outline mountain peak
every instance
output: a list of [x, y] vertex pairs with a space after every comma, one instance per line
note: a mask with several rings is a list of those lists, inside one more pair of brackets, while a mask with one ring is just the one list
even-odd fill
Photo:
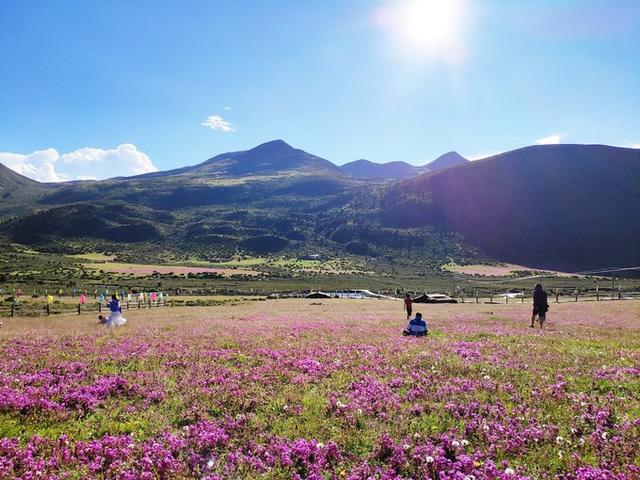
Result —
[[451, 167], [462, 164], [466, 163], [470, 161], [455, 151], [450, 151], [440, 156], [436, 159], [426, 165], [427, 168], [432, 171], [434, 170]]
[[442, 155], [441, 157], [463, 157], [456, 151], [449, 151]]
[[288, 153], [295, 150], [291, 145], [280, 139], [276, 139], [259, 145], [249, 150], [248, 152], [262, 153], [273, 154], [277, 154]]

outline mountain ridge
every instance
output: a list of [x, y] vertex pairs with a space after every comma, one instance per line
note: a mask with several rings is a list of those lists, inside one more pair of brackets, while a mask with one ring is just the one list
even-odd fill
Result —
[[370, 179], [401, 180], [417, 176], [424, 173], [452, 167], [469, 162], [470, 161], [460, 155], [455, 150], [444, 154], [438, 157], [434, 160], [422, 166], [415, 166], [403, 161], [395, 161], [383, 163], [377, 163], [365, 159], [361, 159], [343, 164], [340, 168], [349, 175], [355, 178]]
[[421, 167], [414, 166], [402, 161], [385, 162], [381, 164], [364, 159], [360, 159], [355, 161], [344, 164], [340, 166], [341, 170], [355, 178], [384, 179], [390, 179], [394, 180], [408, 178], [421, 172]]

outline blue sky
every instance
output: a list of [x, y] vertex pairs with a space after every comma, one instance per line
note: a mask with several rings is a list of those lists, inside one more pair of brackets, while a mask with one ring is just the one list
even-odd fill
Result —
[[44, 180], [101, 177], [194, 164], [222, 152], [246, 149], [276, 138], [340, 164], [363, 157], [378, 162], [401, 160], [421, 165], [452, 149], [473, 158], [537, 142], [600, 143], [623, 146], [640, 145], [640, 1], [540, 0], [533, 2], [509, 0], [441, 0], [454, 5], [445, 18], [449, 29], [437, 38], [407, 38], [406, 29], [436, 30], [427, 15], [408, 27], [396, 13], [410, 2], [427, 2], [429, 16], [438, 0], [251, 1], [71, 0], [50, 1], [0, 0], [0, 161], [25, 174]]

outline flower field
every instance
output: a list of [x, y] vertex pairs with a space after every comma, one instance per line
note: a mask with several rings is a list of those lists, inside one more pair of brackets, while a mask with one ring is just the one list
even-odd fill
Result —
[[129, 313], [126, 326], [108, 331], [88, 316], [6, 320], [0, 332], [0, 478], [188, 479], [192, 478], [329, 479], [547, 479], [640, 479], [640, 303], [632, 301], [551, 305], [546, 330], [529, 329], [530, 306], [477, 304], [420, 306], [433, 333], [427, 338], [406, 338], [399, 335], [405, 323], [400, 302], [373, 300], [328, 300], [319, 305], [307, 300], [282, 300], [209, 308], [181, 308]]

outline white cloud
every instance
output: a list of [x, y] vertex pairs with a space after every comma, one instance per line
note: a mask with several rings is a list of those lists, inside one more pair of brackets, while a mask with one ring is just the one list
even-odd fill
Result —
[[26, 155], [6, 152], [0, 152], [0, 162], [6, 166], [20, 174], [33, 179], [44, 182], [57, 182], [69, 179], [61, 176], [56, 172], [54, 164], [59, 158], [59, 153], [53, 147], [45, 150], [38, 150]]
[[630, 148], [639, 149], [640, 149], [640, 143], [636, 143], [638, 144], [632, 144], [631, 143]]
[[224, 132], [236, 132], [236, 126], [225, 120], [220, 116], [214, 115], [208, 117], [205, 121], [201, 123], [201, 125], [210, 128], [214, 130], [221, 130]]
[[102, 179], [120, 176], [128, 176], [158, 171], [148, 155], [141, 151], [133, 144], [122, 144], [114, 149], [104, 149], [85, 147], [60, 155], [56, 149], [52, 148], [38, 151], [28, 154], [20, 154], [5, 152], [0, 152], [0, 162], [20, 174], [42, 182], [53, 182], [75, 180]]
[[232, 110], [232, 107], [228, 106], [224, 106], [223, 109], [228, 111]]
[[566, 134], [560, 133], [556, 133], [539, 139], [534, 142], [539, 145], [554, 144], [559, 144], [566, 136]]

